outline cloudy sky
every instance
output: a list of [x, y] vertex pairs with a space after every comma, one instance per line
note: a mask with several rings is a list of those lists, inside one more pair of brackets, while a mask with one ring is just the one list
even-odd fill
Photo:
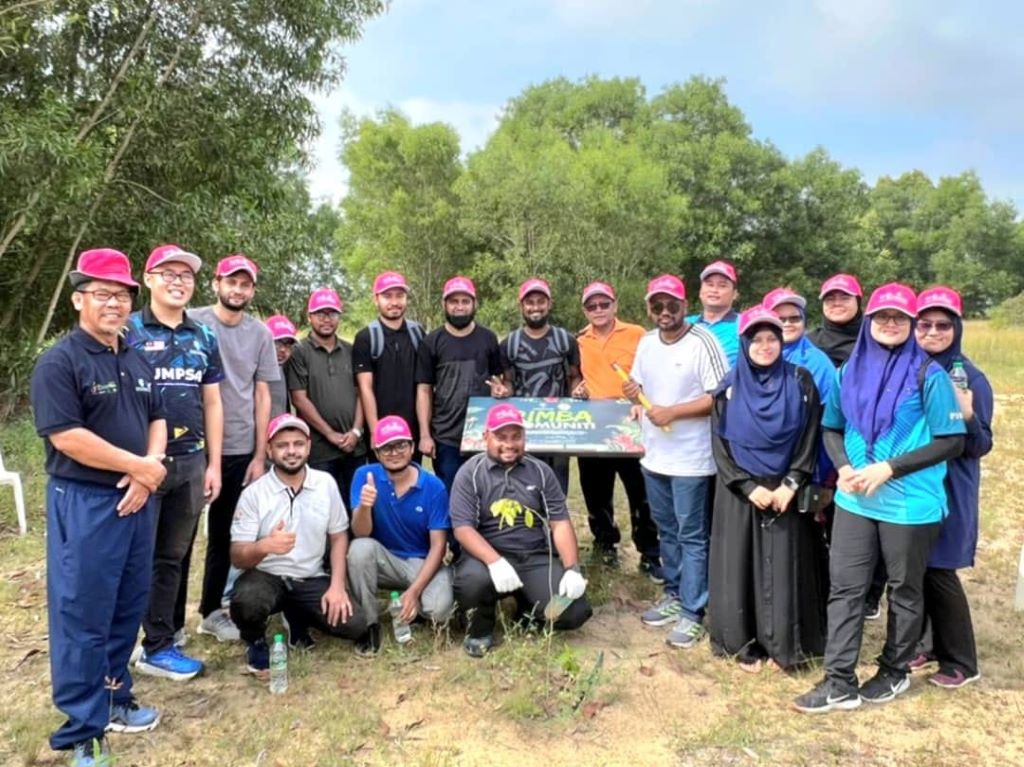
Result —
[[869, 181], [917, 168], [936, 178], [973, 168], [980, 176], [990, 196], [1011, 200], [1024, 210], [1024, 45], [1018, 40], [1024, 25], [1024, 3], [1007, 0], [981, 0], [973, 3], [932, 0], [652, 0], [392, 0], [388, 12], [367, 24], [362, 39], [344, 50], [348, 71], [342, 88], [316, 98], [325, 130], [315, 149], [311, 189], [314, 197], [337, 200], [345, 193], [344, 170], [338, 162], [338, 117], [343, 107], [365, 116], [387, 106], [398, 107], [415, 122], [445, 121], [459, 130], [464, 153], [484, 144], [505, 102], [528, 86], [555, 77], [640, 77], [650, 96], [695, 74], [726, 78], [728, 98], [744, 112], [758, 138], [771, 141], [788, 156], [799, 156], [820, 145], [844, 165], [859, 168]]

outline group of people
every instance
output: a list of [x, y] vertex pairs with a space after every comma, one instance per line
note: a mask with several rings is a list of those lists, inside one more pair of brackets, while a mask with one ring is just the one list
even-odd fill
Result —
[[[258, 265], [241, 253], [219, 260], [212, 281], [216, 304], [187, 311], [202, 265], [199, 257], [172, 244], [155, 247], [144, 266], [148, 305], [131, 312], [139, 288], [126, 255], [110, 248], [84, 251], [70, 275], [78, 325], [38, 359], [31, 388], [36, 427], [46, 446], [48, 598], [53, 699], [68, 719], [49, 739], [81, 767], [108, 763], [104, 732], [143, 732], [159, 724], [159, 711], [136, 702], [130, 670], [183, 682], [203, 672], [203, 662], [183, 652], [191, 550], [203, 508], [209, 507], [198, 633], [245, 643], [246, 667], [261, 677], [269, 669], [268, 621], [280, 612], [292, 647], [312, 648], [316, 631], [353, 640], [358, 656], [372, 657], [382, 648], [379, 590], [399, 592], [398, 622], [444, 625], [456, 614], [465, 620], [464, 651], [479, 658], [493, 648], [500, 600], [514, 596], [514, 623], [575, 630], [592, 615], [577, 539], [567, 505], [569, 459], [529, 453], [523, 415], [510, 397], [629, 398], [642, 427], [643, 457], [578, 458], [594, 563], [618, 568], [621, 537], [613, 506], [615, 476], [623, 482], [641, 572], [663, 586], [663, 596], [639, 617], [647, 626], [668, 627], [666, 642], [688, 649], [709, 633], [713, 650], [755, 673], [768, 662], [792, 669], [824, 656], [825, 680], [794, 703], [800, 711], [824, 711], [889, 700], [907, 689], [910, 671], [939, 662], [931, 682], [954, 688], [979, 677], [968, 605], [955, 570], [972, 565], [977, 536], [979, 460], [991, 447], [992, 392], [985, 377], [961, 354], [961, 298], [947, 287], [916, 293], [897, 283], [877, 288], [866, 304], [856, 278], [837, 274], [822, 285], [823, 328], [807, 333], [805, 297], [782, 287], [739, 314], [737, 270], [721, 260], [701, 272], [700, 311], [689, 316], [684, 283], [668, 273], [650, 281], [644, 301], [653, 330], [618, 320], [615, 288], [595, 281], [581, 291], [587, 326], [576, 334], [550, 321], [554, 299], [547, 281], [531, 277], [518, 290], [523, 324], [503, 339], [474, 320], [479, 301], [472, 280], [455, 275], [442, 290], [444, 324], [429, 332], [407, 317], [410, 286], [397, 271], [378, 274], [372, 288], [378, 316], [349, 343], [336, 333], [344, 304], [332, 288], [317, 288], [308, 299], [306, 336], [282, 314], [260, 321], [248, 311], [259, 280]], [[888, 590], [888, 634], [876, 677], [859, 686], [855, 670], [873, 582]], [[485, 418], [485, 451], [469, 457], [459, 450], [470, 396], [498, 398]], [[955, 388], [947, 372], [965, 370], [966, 388]]]

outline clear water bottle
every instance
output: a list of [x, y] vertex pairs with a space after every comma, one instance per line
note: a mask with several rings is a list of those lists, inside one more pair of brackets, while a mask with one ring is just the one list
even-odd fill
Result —
[[408, 642], [412, 639], [412, 631], [409, 624], [401, 621], [399, 617], [402, 610], [402, 607], [399, 592], [393, 590], [390, 594], [389, 608], [389, 612], [392, 618], [393, 630], [396, 641], [400, 644], [404, 644]]
[[966, 390], [968, 389], [968, 376], [961, 361], [954, 361], [952, 370], [949, 375], [953, 384], [957, 389]]
[[270, 651], [270, 694], [282, 694], [286, 692], [288, 687], [287, 654], [287, 647], [282, 634], [276, 634]]

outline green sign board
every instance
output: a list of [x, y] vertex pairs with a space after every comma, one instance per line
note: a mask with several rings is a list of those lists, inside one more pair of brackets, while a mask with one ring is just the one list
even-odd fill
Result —
[[485, 419], [489, 409], [500, 402], [512, 403], [522, 411], [526, 425], [527, 450], [535, 454], [643, 456], [639, 423], [629, 419], [631, 405], [628, 400], [584, 400], [568, 398], [510, 398], [502, 400], [486, 397], [471, 397], [469, 402], [461, 446], [462, 452], [479, 452], [485, 448], [483, 436]]

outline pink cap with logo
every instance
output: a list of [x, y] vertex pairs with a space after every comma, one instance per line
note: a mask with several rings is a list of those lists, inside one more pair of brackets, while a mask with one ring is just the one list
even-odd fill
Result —
[[322, 311], [332, 311], [341, 312], [343, 307], [342, 301], [336, 292], [332, 288], [322, 287], [313, 291], [308, 302], [307, 310], [310, 314]]
[[735, 284], [738, 284], [737, 274], [734, 266], [728, 262], [719, 260], [707, 265], [700, 274], [701, 281], [712, 275], [716, 274], [724, 276], [730, 280]]
[[267, 434], [268, 441], [273, 439], [276, 434], [281, 431], [287, 429], [296, 429], [302, 432], [308, 437], [310, 436], [310, 429], [307, 423], [303, 420], [289, 413], [284, 413], [272, 419], [268, 425]]
[[686, 300], [685, 286], [679, 278], [670, 274], [664, 274], [651, 280], [648, 284], [645, 299], [649, 301], [656, 294], [663, 293], [683, 301]]
[[589, 284], [583, 289], [582, 298], [582, 303], [585, 304], [592, 297], [598, 295], [607, 297], [615, 301], [616, 296], [613, 288], [606, 282], [596, 281]]
[[274, 315], [266, 319], [265, 324], [271, 332], [274, 341], [283, 340], [297, 340], [297, 330], [294, 324], [284, 315]]
[[917, 313], [917, 299], [915, 293], [910, 287], [897, 283], [888, 283], [877, 288], [871, 293], [865, 312], [868, 316], [885, 309], [897, 310], [913, 318]]
[[244, 255], [239, 253], [231, 255], [220, 260], [217, 266], [215, 276], [220, 277], [229, 276], [243, 270], [248, 273], [254, 282], [256, 282], [259, 270], [256, 264]]
[[520, 285], [518, 293], [518, 300], [521, 301], [531, 292], [538, 292], [544, 295], [550, 299], [552, 296], [549, 284], [545, 280], [538, 278], [530, 278]]
[[791, 289], [786, 287], [781, 287], [772, 290], [764, 296], [762, 303], [763, 306], [770, 310], [775, 310], [777, 306], [784, 304], [794, 304], [802, 309], [806, 309], [806, 299]]
[[944, 286], [936, 286], [922, 291], [917, 297], [917, 313], [919, 314], [928, 309], [938, 308], [951, 312], [957, 316], [962, 318], [962, 299], [959, 293], [951, 288]]
[[494, 406], [489, 410], [486, 417], [485, 426], [485, 431], [495, 431], [509, 425], [520, 426], [518, 427], [525, 428], [523, 417], [519, 409], [508, 403], [502, 403]]
[[743, 336], [749, 328], [762, 324], [768, 324], [782, 330], [783, 324], [776, 313], [762, 305], [757, 305], [739, 314], [738, 333]]
[[392, 271], [388, 271], [380, 274], [375, 278], [373, 285], [373, 291], [374, 295], [379, 294], [391, 289], [397, 288], [408, 292], [409, 288], [406, 279], [402, 274]]
[[863, 297], [863, 292], [860, 284], [856, 277], [846, 274], [836, 274], [829, 278], [822, 284], [819, 298], [824, 298], [829, 292], [838, 291], [856, 297]]
[[442, 298], [444, 299], [456, 293], [465, 293], [475, 299], [477, 296], [475, 286], [471, 279], [461, 276], [456, 276], [449, 279], [445, 284], [443, 288]]
[[409, 441], [413, 440], [412, 432], [406, 420], [399, 416], [392, 415], [379, 419], [373, 434], [374, 447], [379, 448], [389, 443], [402, 440]]
[[69, 279], [73, 286], [78, 287], [92, 280], [98, 280], [114, 282], [137, 290], [140, 285], [132, 278], [130, 261], [124, 253], [111, 248], [101, 248], [84, 251], [79, 255], [75, 270], [69, 272]]
[[186, 251], [176, 244], [166, 244], [155, 247], [150, 254], [145, 265], [145, 271], [150, 272], [164, 263], [176, 261], [185, 263], [193, 273], [197, 273], [202, 265], [201, 259], [196, 255]]

